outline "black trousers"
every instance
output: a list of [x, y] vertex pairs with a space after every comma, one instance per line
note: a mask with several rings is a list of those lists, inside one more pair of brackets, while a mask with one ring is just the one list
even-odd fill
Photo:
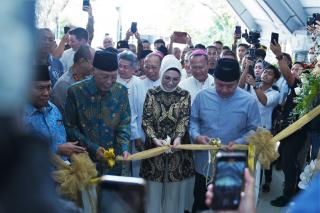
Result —
[[265, 179], [265, 183], [271, 183], [272, 181], [272, 171], [273, 167], [277, 162], [277, 161], [281, 159], [278, 159], [274, 161], [270, 164], [270, 169], [266, 170], [268, 169], [263, 170], [264, 172]]
[[192, 211], [194, 213], [209, 209], [206, 205], [205, 203], [206, 191], [207, 193], [206, 179], [203, 175], [196, 172], [195, 173], [195, 177], [194, 194], [194, 201]]
[[283, 195], [289, 197], [289, 198], [295, 195], [297, 184], [302, 168], [301, 169], [301, 164], [299, 161], [299, 157], [300, 151], [302, 151], [305, 145], [307, 137], [307, 132], [303, 129], [301, 129], [288, 137], [282, 140], [280, 144], [281, 148], [280, 150], [281, 152], [281, 163], [285, 178], [285, 184], [283, 192]]

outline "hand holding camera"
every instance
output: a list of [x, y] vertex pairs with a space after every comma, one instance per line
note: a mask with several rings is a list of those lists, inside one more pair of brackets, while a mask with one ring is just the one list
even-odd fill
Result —
[[129, 41], [130, 38], [133, 34], [129, 28], [126, 33], [126, 35], [125, 40], [128, 41]]
[[83, 6], [82, 7], [83, 11], [89, 12], [90, 8], [91, 8], [90, 5], [90, 0], [83, 0]]
[[138, 31], [134, 34], [136, 39], [138, 40], [142, 39], [140, 37], [140, 33], [139, 35]]
[[187, 33], [186, 43], [189, 47], [192, 46], [193, 46], [192, 41], [192, 39], [190, 35], [188, 34]]
[[[255, 205], [254, 186], [254, 179], [250, 174], [248, 168], [245, 168], [244, 174], [245, 184], [244, 192], [244, 196], [241, 197], [240, 204], [238, 209], [231, 212], [244, 213], [254, 213], [256, 212]], [[211, 206], [215, 199], [214, 188], [214, 187], [211, 183], [208, 187], [208, 190], [206, 194], [206, 201], [205, 201], [207, 206]]]
[[256, 82], [253, 76], [249, 74], [246, 76], [246, 83], [254, 87], [256, 86]]
[[176, 41], [176, 37], [175, 33], [172, 33], [170, 37], [170, 43], [174, 43], [175, 39]]
[[67, 33], [61, 38], [61, 42], [65, 43], [63, 44], [68, 44], [69, 42], [69, 34]]
[[273, 55], [280, 56], [282, 54], [281, 47], [277, 42], [276, 44], [270, 43], [270, 47], [271, 51], [275, 54]]

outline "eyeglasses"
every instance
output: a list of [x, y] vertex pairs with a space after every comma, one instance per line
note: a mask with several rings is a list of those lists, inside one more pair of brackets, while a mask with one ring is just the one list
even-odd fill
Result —
[[118, 68], [119, 68], [123, 69], [121, 68], [126, 69], [130, 69], [132, 67], [129, 65], [123, 65], [119, 64]]
[[191, 66], [191, 69], [194, 70], [201, 70], [205, 69], [205, 66]]
[[155, 70], [159, 68], [160, 66], [151, 65], [149, 66], [150, 65], [146, 65], [145, 64], [144, 69], [149, 70], [150, 69]]

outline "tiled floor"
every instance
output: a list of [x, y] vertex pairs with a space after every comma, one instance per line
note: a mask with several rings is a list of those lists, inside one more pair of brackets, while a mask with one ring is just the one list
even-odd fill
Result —
[[[283, 173], [284, 172], [280, 171], [273, 170], [273, 177], [271, 187], [270, 186], [271, 189], [269, 193], [262, 193], [262, 191], [260, 191], [260, 194], [257, 207], [257, 213], [281, 213], [285, 212], [284, 208], [280, 208], [274, 207], [270, 205], [270, 201], [274, 199], [282, 194], [282, 189], [283, 189], [282, 185], [284, 178]], [[264, 182], [264, 180], [262, 180], [262, 185]]]

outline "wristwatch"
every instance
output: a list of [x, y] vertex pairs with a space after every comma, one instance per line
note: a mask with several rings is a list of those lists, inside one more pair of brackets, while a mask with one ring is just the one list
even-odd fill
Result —
[[278, 60], [282, 60], [283, 58], [283, 54], [276, 56], [277, 61]]

